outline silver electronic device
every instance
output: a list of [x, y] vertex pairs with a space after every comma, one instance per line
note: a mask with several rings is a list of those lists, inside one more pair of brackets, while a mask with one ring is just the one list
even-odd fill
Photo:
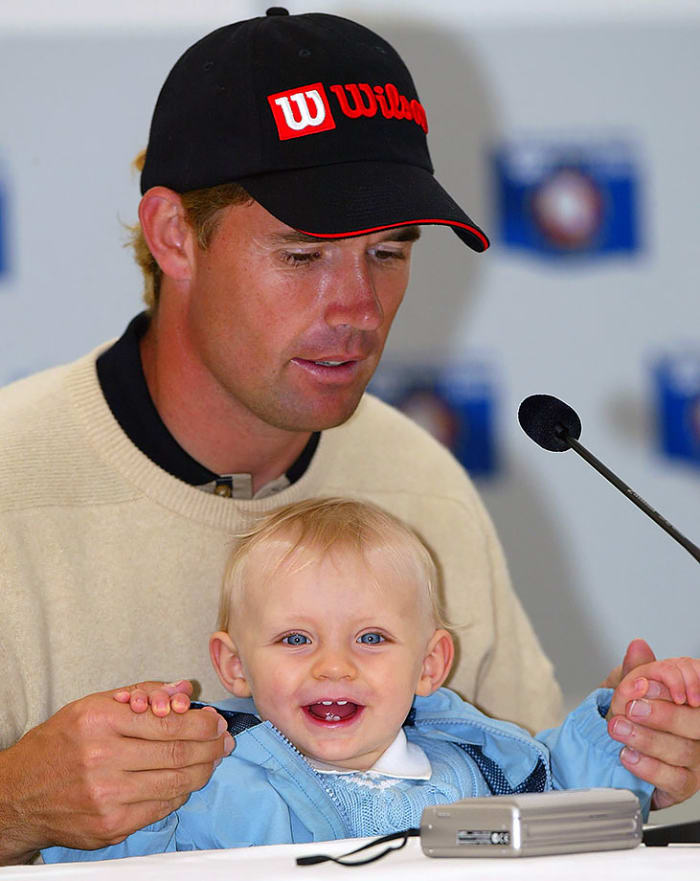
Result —
[[641, 843], [643, 823], [639, 801], [630, 790], [593, 788], [581, 790], [571, 790], [463, 799], [452, 804], [428, 807], [423, 811], [420, 829], [420, 840], [424, 854], [433, 857], [516, 857], [633, 848]]

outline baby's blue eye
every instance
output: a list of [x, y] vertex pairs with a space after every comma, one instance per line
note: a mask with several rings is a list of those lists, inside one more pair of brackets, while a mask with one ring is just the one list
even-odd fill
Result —
[[362, 635], [358, 638], [358, 642], [365, 644], [371, 645], [375, 645], [379, 644], [384, 641], [384, 637], [381, 634], [373, 632], [369, 632]]
[[283, 643], [292, 646], [298, 646], [310, 643], [310, 641], [305, 635], [298, 633], [293, 633], [284, 637], [282, 640]]

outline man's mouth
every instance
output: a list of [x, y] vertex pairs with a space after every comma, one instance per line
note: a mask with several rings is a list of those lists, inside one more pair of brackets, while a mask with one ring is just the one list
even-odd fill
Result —
[[338, 358], [330, 359], [317, 359], [295, 358], [294, 360], [302, 364], [305, 364], [328, 368], [336, 368], [354, 364], [359, 359], [342, 359]]
[[318, 383], [339, 386], [356, 383], [362, 370], [362, 359], [343, 359], [339, 356], [317, 359], [293, 358], [291, 363], [302, 369], [306, 375]]
[[339, 723], [348, 721], [354, 718], [361, 709], [361, 706], [351, 701], [345, 700], [326, 700], [310, 704], [304, 707], [305, 711], [316, 721], [327, 723]]

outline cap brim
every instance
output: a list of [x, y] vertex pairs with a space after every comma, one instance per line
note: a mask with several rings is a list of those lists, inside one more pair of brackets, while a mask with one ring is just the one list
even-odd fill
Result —
[[440, 185], [429, 171], [420, 167], [399, 163], [359, 161], [261, 174], [236, 180], [255, 200], [279, 220], [300, 231], [321, 238], [336, 238], [371, 234], [386, 229], [409, 225], [447, 225], [473, 250], [481, 252], [489, 247], [489, 239]]

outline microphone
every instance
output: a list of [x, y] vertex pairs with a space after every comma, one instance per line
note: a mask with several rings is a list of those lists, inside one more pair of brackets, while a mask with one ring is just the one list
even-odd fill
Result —
[[550, 395], [534, 395], [527, 398], [521, 403], [518, 413], [519, 422], [522, 428], [531, 439], [546, 450], [560, 452], [572, 449], [593, 467], [691, 554], [700, 563], [700, 548], [683, 535], [580, 443], [578, 439], [581, 433], [581, 422], [575, 411], [564, 402]]

